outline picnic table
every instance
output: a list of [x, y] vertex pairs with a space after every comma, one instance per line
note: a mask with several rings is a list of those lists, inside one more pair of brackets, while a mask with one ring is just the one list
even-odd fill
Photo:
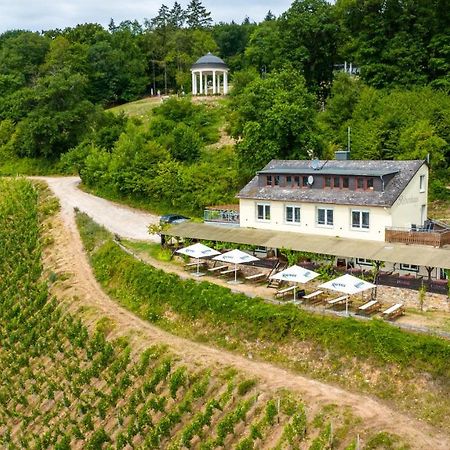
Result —
[[199, 266], [203, 266], [207, 263], [205, 261], [201, 261], [199, 262], [193, 262], [187, 263], [183, 266], [186, 268], [197, 267], [197, 265]]
[[325, 291], [319, 290], [318, 290], [311, 293], [304, 296], [303, 295], [303, 300], [315, 301], [319, 300], [324, 292]]
[[379, 303], [378, 300], [372, 300], [358, 307], [358, 311], [362, 312], [363, 313], [369, 314], [375, 311], [378, 311], [381, 307], [380, 301]]
[[265, 273], [258, 273], [253, 275], [247, 276], [246, 275], [245, 280], [249, 280], [250, 281], [255, 280], [259, 280], [259, 279], [267, 277], [267, 274]]
[[350, 300], [348, 295], [344, 295], [330, 300], [327, 301], [328, 305], [333, 306], [345, 303]]
[[224, 270], [225, 269], [229, 266], [225, 265], [218, 265], [220, 266], [216, 266], [208, 269], [209, 272], [213, 273]]
[[277, 297], [281, 297], [280, 296], [284, 298], [286, 294], [287, 294], [297, 288], [295, 287], [297, 286], [290, 286], [283, 289], [279, 290], [275, 293], [276, 298]]
[[387, 309], [381, 313], [384, 318], [389, 319], [393, 319], [399, 316], [404, 314], [404, 307], [403, 303], [398, 303], [391, 306]]

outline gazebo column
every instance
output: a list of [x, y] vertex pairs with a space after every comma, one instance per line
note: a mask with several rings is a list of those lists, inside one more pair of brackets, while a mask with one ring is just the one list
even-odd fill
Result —
[[204, 77], [204, 94], [207, 95], [208, 95], [207, 79], [207, 74], [205, 74]]
[[194, 72], [192, 70], [192, 91], [193, 95], [196, 95], [197, 94], [196, 89], [196, 76]]
[[227, 94], [228, 92], [228, 72], [226, 71], [224, 71], [223, 91], [224, 94]]
[[214, 96], [217, 92], [216, 91], [216, 71], [213, 71], [213, 94]]
[[220, 83], [221, 85], [220, 76], [220, 72], [218, 72], [216, 76], [217, 77], [217, 81], [216, 92], [217, 94], [221, 94]]
[[200, 82], [200, 93], [202, 96], [203, 92], [203, 76], [202, 71], [199, 72]]

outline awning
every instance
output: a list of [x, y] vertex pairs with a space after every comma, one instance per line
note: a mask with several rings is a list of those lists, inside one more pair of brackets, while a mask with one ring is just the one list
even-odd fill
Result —
[[291, 232], [224, 226], [190, 222], [185, 222], [180, 224], [173, 225], [163, 234], [170, 236], [244, 244], [254, 245], [271, 248], [287, 248], [292, 250], [324, 254], [341, 257], [363, 258], [373, 260], [378, 260], [393, 263], [409, 264], [450, 269], [450, 247], [435, 248], [423, 245], [410, 245], [377, 241], [362, 240]]

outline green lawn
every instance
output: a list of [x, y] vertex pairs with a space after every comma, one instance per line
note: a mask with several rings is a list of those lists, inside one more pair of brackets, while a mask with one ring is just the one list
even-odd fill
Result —
[[116, 114], [124, 113], [128, 117], [136, 117], [140, 119], [145, 123], [149, 121], [149, 112], [154, 108], [160, 105], [162, 99], [158, 97], [147, 97], [136, 101], [131, 102], [111, 108], [108, 110]]

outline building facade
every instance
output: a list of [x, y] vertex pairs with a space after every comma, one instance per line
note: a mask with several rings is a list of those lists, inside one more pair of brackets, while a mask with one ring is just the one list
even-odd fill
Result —
[[427, 225], [428, 166], [425, 161], [357, 161], [353, 160], [309, 161], [288, 161], [274, 160], [258, 173], [238, 194], [240, 205], [240, 226], [248, 228], [269, 229], [327, 236], [376, 241], [385, 241], [386, 229], [393, 228], [408, 230], [421, 229]]

